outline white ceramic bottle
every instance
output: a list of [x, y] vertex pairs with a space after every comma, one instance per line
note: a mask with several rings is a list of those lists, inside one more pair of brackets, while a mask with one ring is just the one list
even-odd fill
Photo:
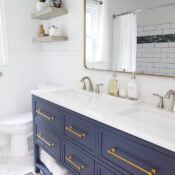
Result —
[[139, 90], [139, 86], [136, 80], [135, 72], [134, 74], [133, 72], [131, 79], [132, 79], [128, 85], [128, 98], [131, 99], [135, 100], [139, 99], [139, 93], [140, 95]]

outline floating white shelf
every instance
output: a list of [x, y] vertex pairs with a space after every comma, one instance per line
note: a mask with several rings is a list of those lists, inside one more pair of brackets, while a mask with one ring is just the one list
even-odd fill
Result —
[[33, 42], [52, 42], [67, 41], [68, 39], [68, 37], [66, 36], [47, 36], [43, 37], [33, 38]]
[[68, 12], [67, 10], [63, 8], [49, 7], [39, 12], [37, 12], [31, 15], [33, 17], [31, 18], [42, 20], [47, 20], [60, 16], [67, 14]]

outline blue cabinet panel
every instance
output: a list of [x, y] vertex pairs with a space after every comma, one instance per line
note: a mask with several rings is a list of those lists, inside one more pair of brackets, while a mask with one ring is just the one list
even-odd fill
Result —
[[90, 152], [94, 152], [95, 154], [97, 136], [96, 131], [96, 126], [93, 124], [87, 121], [82, 120], [80, 116], [78, 117], [68, 113], [66, 113], [65, 116], [65, 135], [70, 138], [74, 140], [77, 143], [81, 144], [83, 147], [87, 148]]
[[58, 161], [62, 160], [61, 159], [61, 139], [57, 136], [53, 134], [48, 130], [50, 129], [47, 129], [40, 127], [37, 125], [34, 127], [36, 128], [36, 132], [35, 139], [37, 144]]
[[63, 159], [63, 163], [69, 170], [78, 175], [95, 175], [95, 161], [88, 157], [84, 152], [80, 151], [80, 149], [75, 146], [74, 146], [69, 142], [64, 142], [64, 146], [63, 150], [64, 154]]
[[99, 165], [98, 168], [98, 175], [125, 175], [125, 174], [118, 172], [112, 169], [112, 171], [105, 168]]
[[64, 117], [63, 112], [59, 109], [52, 106], [51, 104], [47, 104], [46, 102], [36, 101], [35, 104], [35, 111], [34, 109], [35, 115], [35, 120], [43, 123], [44, 124], [49, 126], [50, 127], [54, 128], [59, 132], [63, 132], [63, 127]]
[[168, 156], [158, 151], [146, 146], [132, 140], [122, 135], [122, 136], [117, 133], [117, 130], [115, 133], [105, 130], [101, 130], [100, 135], [101, 144], [100, 153], [100, 157], [106, 161], [121, 167], [126, 170], [131, 172], [132, 174], [139, 175], [156, 175], [154, 174], [161, 175], [174, 175], [175, 171], [175, 159]]

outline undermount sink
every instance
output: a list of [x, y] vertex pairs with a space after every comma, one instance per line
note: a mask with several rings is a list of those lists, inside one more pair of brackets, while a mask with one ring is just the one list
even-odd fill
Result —
[[161, 110], [149, 108], [144, 108], [144, 106], [139, 107], [139, 106], [137, 107], [132, 109], [128, 111], [125, 111], [121, 116], [125, 117], [130, 120], [135, 121], [133, 122], [139, 123], [143, 125], [146, 123], [147, 123], [147, 125], [143, 127], [156, 126], [154, 125], [159, 126], [160, 129], [167, 129], [166, 126], [169, 126], [173, 128], [174, 126], [175, 121], [175, 117], [171, 113]]
[[71, 89], [64, 89], [53, 91], [54, 94], [64, 96], [65, 98], [78, 99], [86, 97], [90, 97], [91, 95], [85, 91], [82, 91], [78, 90], [71, 88], [73, 89], [69, 88]]
[[73, 89], [69, 88], [66, 88], [68, 89], [64, 89], [53, 91], [52, 92], [52, 93], [58, 96], [60, 97], [58, 98], [62, 98], [68, 101], [75, 102], [73, 103], [78, 103], [84, 105], [86, 105], [90, 103], [90, 101], [92, 101], [93, 96], [89, 93], [85, 91], [78, 90], [71, 88]]
[[126, 109], [130, 110], [129, 109], [133, 108], [133, 104], [128, 100], [126, 99], [122, 99], [117, 97], [113, 97], [105, 94], [97, 94], [93, 92], [84, 91], [71, 88], [66, 88], [68, 89], [61, 89], [53, 91], [50, 92], [56, 95], [60, 98], [67, 100], [69, 102], [73, 102], [80, 105], [86, 105], [86, 109], [89, 111], [95, 111], [103, 109], [103, 111], [107, 111], [106, 112], [110, 110], [116, 113], [118, 113], [126, 110]]

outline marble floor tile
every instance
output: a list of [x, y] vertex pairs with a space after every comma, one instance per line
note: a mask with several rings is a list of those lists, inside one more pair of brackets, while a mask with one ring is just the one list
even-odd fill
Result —
[[24, 175], [30, 172], [33, 172], [33, 156], [31, 155], [25, 156], [27, 157], [11, 158], [9, 155], [9, 154], [8, 150], [0, 150], [0, 175]]
[[[15, 158], [10, 157], [9, 152], [7, 149], [1, 149], [0, 152], [0, 175], [35, 175], [34, 172], [33, 159], [33, 155], [31, 154], [25, 157], [21, 157]], [[54, 175], [71, 175], [67, 170], [62, 167], [58, 165], [57, 165], [56, 161], [52, 158], [46, 153], [42, 151], [41, 154], [41, 159], [47, 166]]]

